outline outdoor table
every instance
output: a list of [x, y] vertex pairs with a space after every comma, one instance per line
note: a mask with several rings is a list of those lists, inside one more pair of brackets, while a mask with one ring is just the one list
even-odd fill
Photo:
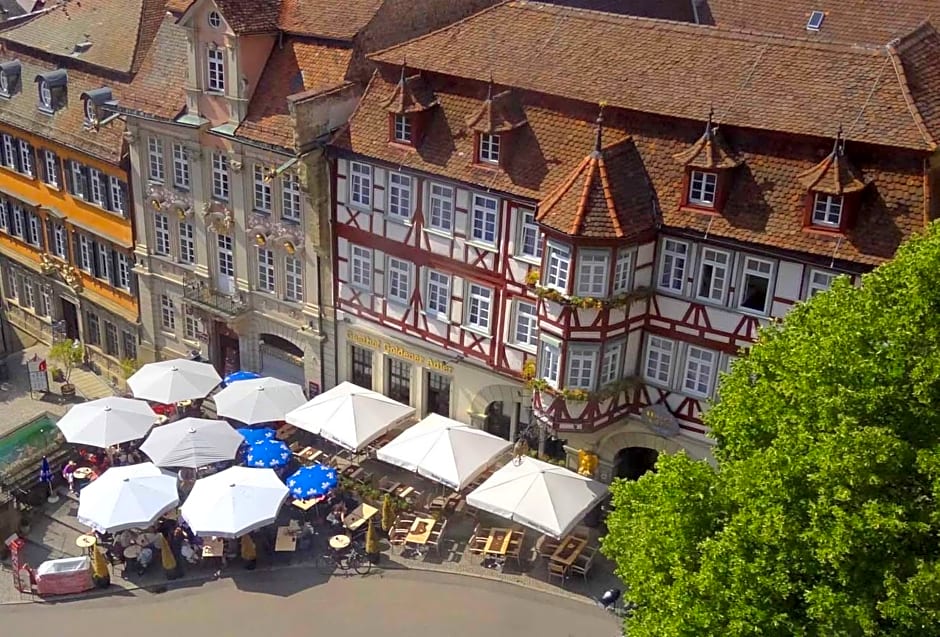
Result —
[[351, 543], [351, 538], [346, 535], [335, 535], [330, 538], [329, 543], [330, 547], [336, 550], [341, 550], [349, 547]]
[[417, 518], [412, 524], [406, 537], [406, 543], [420, 545], [426, 544], [437, 522], [434, 518]]
[[564, 538], [549, 559], [552, 561], [565, 567], [566, 569], [572, 565], [579, 555], [587, 545], [587, 539], [570, 535]]
[[360, 528], [371, 518], [378, 513], [378, 509], [362, 502], [361, 504], [344, 517], [344, 526], [349, 530], [354, 531]]
[[384, 493], [393, 494], [402, 486], [400, 482], [388, 481], [384, 478], [380, 482], [379, 489]]
[[398, 497], [405, 498], [414, 492], [414, 488], [410, 486], [406, 486], [402, 489], [400, 484], [399, 486], [400, 490], [396, 494]]
[[202, 558], [223, 557], [224, 553], [224, 541], [220, 538], [212, 538], [204, 540], [202, 554]]
[[277, 529], [275, 548], [275, 552], [292, 552], [296, 550], [297, 538], [297, 533], [286, 526], [282, 526]]
[[96, 536], [84, 534], [77, 537], [75, 543], [77, 547], [83, 549], [83, 552], [90, 553], [90, 549], [96, 545], [97, 541]]
[[83, 480], [88, 479], [93, 475], [94, 471], [91, 467], [80, 467], [74, 470], [73, 475], [75, 479]]
[[496, 528], [491, 530], [484, 547], [484, 554], [498, 555], [500, 556], [505, 555], [508, 550], [512, 537], [512, 533], [511, 529], [505, 528]]
[[327, 496], [320, 496], [320, 497], [309, 499], [295, 499], [292, 501], [292, 505], [304, 511], [308, 511], [315, 506], [326, 499]]
[[123, 551], [123, 557], [127, 560], [136, 560], [139, 556], [141, 552], [141, 547], [137, 545], [130, 545], [125, 547]]

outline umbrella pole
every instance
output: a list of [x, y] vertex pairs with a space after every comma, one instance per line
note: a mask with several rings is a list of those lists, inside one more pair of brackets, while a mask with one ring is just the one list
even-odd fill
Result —
[[52, 481], [48, 481], [49, 494], [47, 498], [47, 503], [58, 503], [59, 499], [58, 495], [54, 492]]

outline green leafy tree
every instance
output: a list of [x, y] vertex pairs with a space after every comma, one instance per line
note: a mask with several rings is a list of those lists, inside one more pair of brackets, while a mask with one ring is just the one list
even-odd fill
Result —
[[935, 225], [900, 249], [895, 259], [865, 276], [859, 289], [840, 279], [830, 291], [794, 308], [783, 320], [764, 329], [748, 355], [736, 361], [720, 387], [721, 400], [705, 416], [717, 440], [717, 469], [681, 455], [661, 458], [655, 474], [613, 485], [615, 510], [610, 516], [602, 550], [613, 559], [638, 610], [626, 623], [630, 637], [714, 636], [909, 636], [940, 635], [940, 367], [940, 228]]
[[52, 345], [49, 351], [48, 358], [61, 366], [65, 379], [66, 383], [70, 382], [70, 375], [74, 367], [80, 365], [84, 360], [85, 351], [82, 343], [76, 340], [74, 341], [66, 339], [58, 341]]

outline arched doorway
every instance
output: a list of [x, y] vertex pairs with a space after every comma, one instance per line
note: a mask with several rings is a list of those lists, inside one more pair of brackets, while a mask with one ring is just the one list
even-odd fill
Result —
[[624, 478], [628, 480], [636, 480], [646, 473], [655, 470], [655, 466], [659, 453], [656, 449], [645, 447], [625, 447], [617, 453], [614, 460], [613, 475], [617, 478]]
[[489, 433], [493, 434], [508, 440], [510, 435], [510, 431], [511, 419], [509, 415], [505, 414], [503, 401], [492, 401], [487, 406], [484, 412], [484, 430]]
[[303, 350], [289, 341], [277, 335], [265, 333], [260, 335], [259, 342], [261, 366], [260, 373], [264, 376], [269, 376], [304, 386]]

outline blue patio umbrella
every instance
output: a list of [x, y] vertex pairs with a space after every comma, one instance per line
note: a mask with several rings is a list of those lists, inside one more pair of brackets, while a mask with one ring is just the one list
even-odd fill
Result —
[[280, 441], [275, 439], [262, 440], [250, 445], [245, 455], [245, 465], [249, 467], [266, 468], [276, 468], [286, 466], [291, 460], [291, 452], [287, 445]]
[[261, 376], [252, 372], [242, 370], [233, 372], [225, 376], [223, 380], [223, 385], [227, 386], [234, 382], [261, 378]]
[[42, 459], [39, 478], [39, 482], [47, 484], [49, 491], [49, 496], [50, 502], [55, 496], [53, 489], [53, 476], [47, 457], [43, 455]]
[[318, 464], [302, 467], [287, 478], [286, 483], [292, 495], [299, 499], [308, 499], [320, 497], [325, 495], [335, 488], [338, 482], [338, 474], [334, 468]]
[[246, 444], [251, 445], [267, 440], [275, 440], [276, 431], [270, 428], [239, 428], [235, 430], [245, 438]]

